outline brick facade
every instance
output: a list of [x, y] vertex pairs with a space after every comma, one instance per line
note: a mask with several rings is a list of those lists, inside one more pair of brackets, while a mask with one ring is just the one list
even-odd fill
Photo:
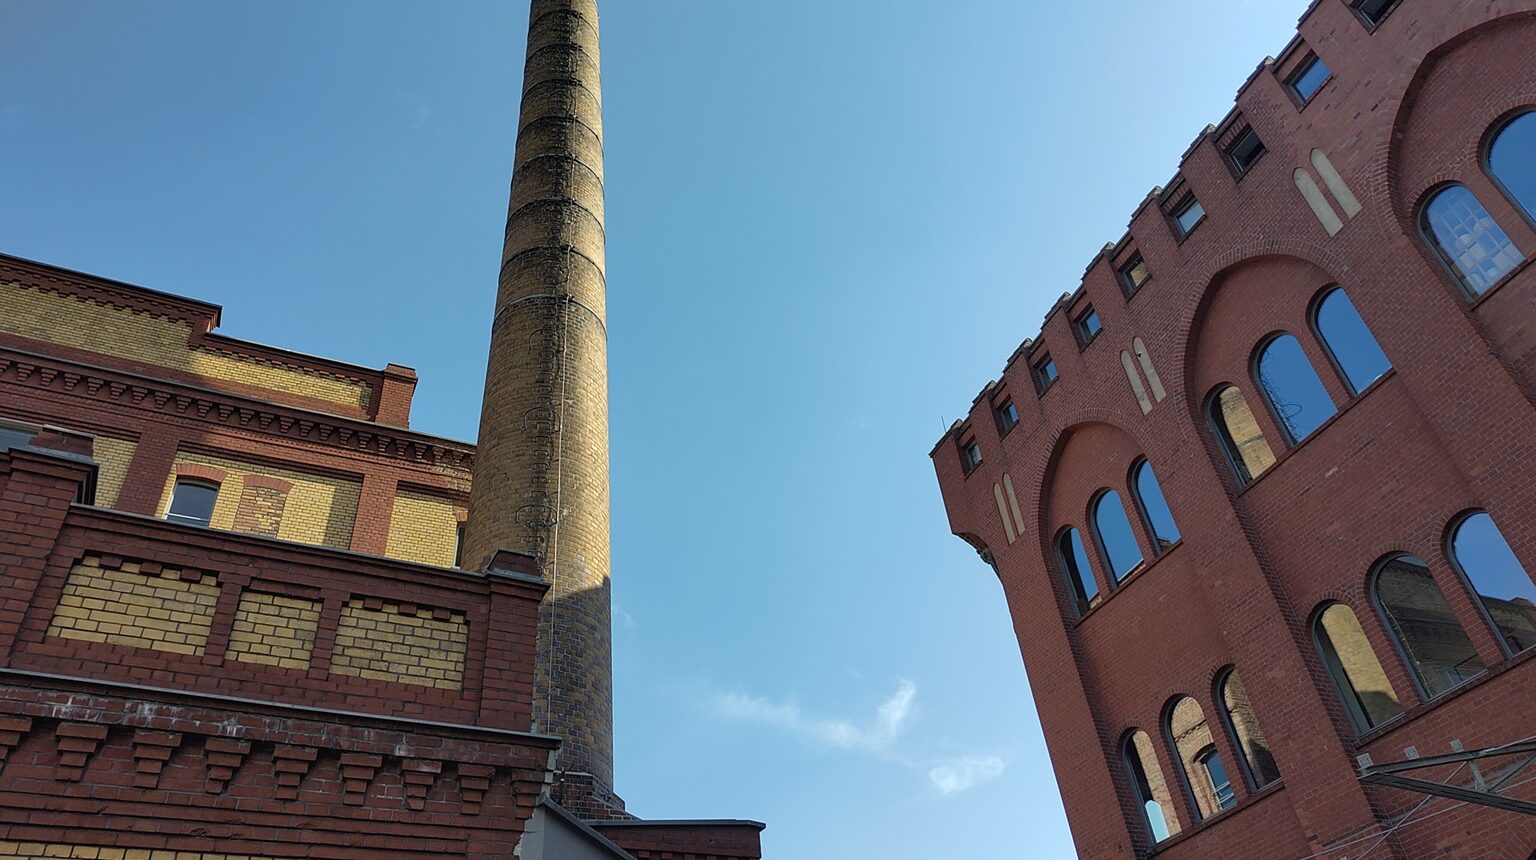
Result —
[[[1506, 647], [1447, 549], [1451, 530], [1466, 511], [1489, 511], [1526, 571], [1536, 571], [1536, 433], [1536, 315], [1536, 226], [1492, 178], [1484, 157], [1491, 138], [1509, 118], [1536, 107], [1536, 3], [1402, 0], [1375, 25], [1342, 0], [1316, 0], [1301, 19], [1298, 36], [1245, 83], [1232, 114], [1197, 137], [1172, 180], [1143, 201], [1124, 236], [1093, 259], [1078, 290], [1064, 297], [932, 452], [952, 528], [991, 560], [1002, 582], [1080, 857], [1203, 858], [1527, 858], [1536, 847], [1536, 818], [1360, 782], [1360, 755], [1377, 764], [1505, 744], [1536, 736], [1536, 652]], [[1374, 571], [1400, 553], [1421, 559], [1474, 652], [1464, 684], [1431, 696], [1414, 677], [1372, 587]], [[1420, 231], [1420, 213], [1431, 195], [1449, 183], [1464, 183], [1525, 259], [1476, 296], [1466, 291]], [[1354, 611], [1364, 639], [1339, 644], [1348, 662], [1370, 650], [1403, 713], [1363, 731], [1356, 727], [1314, 633], [1319, 612], [1338, 603]], [[1286, 429], [1297, 404], [1271, 410], [1254, 369], [1259, 349], [1279, 333], [1292, 333], [1337, 412], [1294, 445]], [[1357, 392], [1314, 324], [1317, 301], [1342, 286], [1392, 366]], [[1124, 504], [1142, 562], [1119, 582], [1106, 565], [1092, 511], [1106, 489]], [[1139, 508], [1134, 466], [1150, 461], [1180, 534], [1165, 545]], [[1233, 460], [1247, 462], [1254, 479], [1242, 482], [1209, 417], [1225, 384], [1237, 386], [1252, 414], [1232, 416]], [[1056, 542], [1070, 525], [1085, 539], [1094, 596], [1080, 599]], [[1223, 811], [1191, 759], [1195, 747], [1213, 747], [1229, 773], [1235, 802]], [[1331, 72], [1310, 100], [1290, 86], [1315, 54]], [[1226, 153], [1249, 127], [1265, 152], [1244, 171]], [[1166, 808], [1172, 834], [1159, 842], [1139, 802], [1147, 791]], [[1256, 725], [1279, 780], [1260, 780], [1248, 740]], [[1234, 669], [1248, 698], [1228, 724], [1223, 698]], [[1145, 747], [1149, 786], [1138, 788], [1123, 751]], [[1104, 329], [1091, 339], [1074, 323], [1091, 305]], [[1189, 231], [1178, 227], [1191, 194], [1206, 217]], [[1049, 353], [1061, 378], [1041, 386], [1033, 367]], [[1536, 788], [1515, 778], [1508, 793], [1531, 801]], [[982, 462], [968, 469], [961, 450], [974, 440]], [[1009, 427], [996, 410], [1011, 401], [1020, 421]], [[1139, 256], [1151, 278], [1128, 277]]]

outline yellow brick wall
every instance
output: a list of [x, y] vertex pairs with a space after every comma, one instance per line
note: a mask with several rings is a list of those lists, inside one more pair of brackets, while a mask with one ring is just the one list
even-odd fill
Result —
[[321, 610], [319, 602], [279, 596], [247, 590], [241, 596], [226, 652], [227, 656], [238, 661], [298, 669], [308, 669]]
[[93, 456], [98, 464], [96, 504], [101, 507], [114, 507], [116, 503], [137, 445], [130, 441], [97, 436], [94, 441]]
[[193, 373], [206, 378], [231, 381], [366, 409], [372, 392], [366, 383], [347, 381], [188, 346], [192, 331], [187, 323], [82, 300], [13, 283], [0, 283], [0, 331], [104, 354]]
[[457, 529], [465, 510], [464, 506], [446, 499], [409, 491], [400, 491], [395, 499], [386, 554], [391, 557], [414, 562], [443, 566], [453, 566], [457, 549]]
[[126, 562], [121, 569], [103, 569], [98, 557], [86, 557], [71, 570], [47, 634], [51, 636], [197, 655], [204, 652], [220, 588], [214, 578], [206, 575], [198, 582], [181, 581], [179, 571], [170, 568], [156, 575], [143, 574], [137, 562]]
[[25, 858], [29, 860], [46, 860], [50, 858], [68, 858], [72, 860], [273, 860], [269, 858], [245, 855], [165, 850], [115, 848], [49, 843], [0, 841], [0, 858]]
[[[213, 467], [228, 472], [228, 477], [220, 489], [210, 525], [216, 529], [231, 530], [243, 489], [243, 477], [252, 474], [278, 478], [292, 483], [277, 536], [283, 540], [342, 548], [349, 548], [358, 507], [360, 488], [358, 483], [324, 476], [308, 475], [284, 469], [180, 451], [175, 459], [177, 464], [195, 464]], [[163, 517], [169, 507], [176, 478], [175, 469], [167, 479], [157, 514]]]
[[462, 689], [463, 669], [467, 640], [467, 625], [462, 614], [455, 614], [447, 621], [434, 620], [431, 609], [420, 609], [413, 615], [402, 615], [395, 604], [384, 604], [382, 611], [366, 609], [362, 600], [354, 599], [343, 609], [337, 631], [331, 666], [332, 673], [447, 689]]

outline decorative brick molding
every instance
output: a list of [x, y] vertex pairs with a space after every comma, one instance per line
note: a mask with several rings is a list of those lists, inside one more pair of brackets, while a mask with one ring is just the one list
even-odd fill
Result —
[[177, 463], [175, 469], [175, 474], [178, 479], [189, 479], [202, 480], [220, 487], [228, 480], [228, 473], [221, 469], [203, 464], [189, 463]]
[[182, 742], [182, 734], [175, 732], [162, 732], [139, 730], [134, 733], [132, 745], [135, 770], [134, 787], [144, 789], [152, 789], [158, 786], [161, 774], [166, 764]]
[[58, 725], [55, 731], [55, 741], [58, 759], [56, 779], [74, 782], [80, 781], [91, 758], [97, 753], [108, 734], [108, 727], [104, 725], [65, 722]]
[[[204, 741], [204, 755], [206, 771], [205, 791], [211, 794], [219, 794], [224, 791], [228, 783], [246, 760], [251, 751], [251, 743], [246, 740], [223, 737], [210, 737]], [[281, 788], [282, 778], [279, 772], [278, 782]]]

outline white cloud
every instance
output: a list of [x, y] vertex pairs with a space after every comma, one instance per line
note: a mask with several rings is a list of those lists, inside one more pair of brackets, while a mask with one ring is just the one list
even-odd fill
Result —
[[928, 776], [933, 786], [945, 795], [951, 795], [995, 779], [1003, 773], [1006, 765], [1001, 758], [993, 756], [965, 757], [939, 763], [930, 769]]
[[839, 748], [881, 752], [888, 751], [904, 731], [912, 713], [917, 691], [916, 683], [904, 679], [895, 694], [880, 705], [870, 723], [860, 725], [848, 720], [807, 717], [794, 702], [778, 702], [737, 692], [718, 696], [715, 702], [717, 710], [726, 716], [745, 721], [777, 726], [791, 731], [818, 742]]

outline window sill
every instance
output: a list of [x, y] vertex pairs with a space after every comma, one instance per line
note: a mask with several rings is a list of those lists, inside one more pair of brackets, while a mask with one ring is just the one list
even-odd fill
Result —
[[1354, 744], [1357, 749], [1363, 749], [1412, 724], [1420, 718], [1461, 697], [1469, 691], [1478, 688], [1513, 669], [1536, 658], [1536, 647], [1528, 649], [1486, 669], [1481, 673], [1463, 682], [1459, 685], [1433, 698], [1405, 710], [1403, 714], [1359, 736]]
[[1236, 496], [1240, 498], [1247, 494], [1271, 475], [1275, 473], [1290, 459], [1315, 439], [1319, 437], [1363, 401], [1396, 376], [1396, 368], [1390, 368], [1315, 429], [1312, 433], [1278, 455], [1274, 463], [1263, 473], [1238, 490]]
[[[1536, 257], [1528, 257], [1488, 289], [1471, 301], [1467, 308], [1472, 311], [1477, 311], [1482, 304], [1490, 299], [1505, 286], [1519, 277], [1536, 261]], [[1464, 289], [1457, 281], [1458, 289]]]
[[1182, 538], [1167, 547], [1149, 562], [1145, 560], [1106, 592], [1101, 592], [1101, 599], [1078, 617], [1075, 626], [1080, 625], [1099, 611], [1127, 588], [1130, 584], [1143, 578], [1162, 561], [1184, 545]]
[[1285, 788], [1283, 780], [1277, 780], [1264, 788], [1238, 801], [1235, 805], [1224, 810], [1213, 816], [1191, 825], [1176, 835], [1155, 845], [1150, 853], [1155, 854], [1169, 849], [1234, 818], [1237, 813], [1255, 806], [1282, 792]]

